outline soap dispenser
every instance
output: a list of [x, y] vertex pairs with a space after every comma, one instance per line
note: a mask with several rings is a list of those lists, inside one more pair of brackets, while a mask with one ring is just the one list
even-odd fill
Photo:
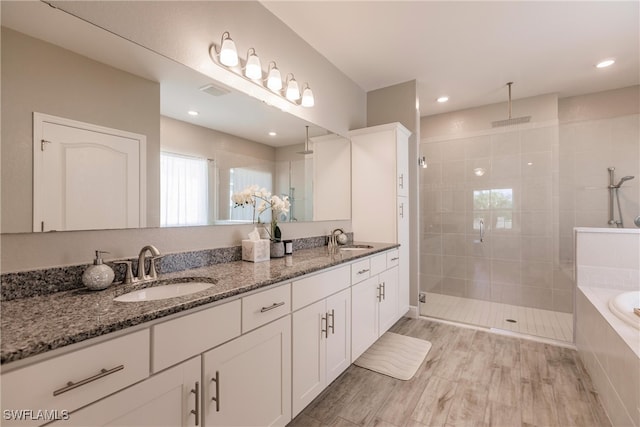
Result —
[[95, 250], [96, 257], [92, 265], [85, 270], [82, 276], [82, 283], [88, 288], [92, 290], [102, 290], [107, 288], [113, 282], [114, 276], [114, 272], [111, 267], [103, 263], [101, 256], [101, 254], [109, 252]]

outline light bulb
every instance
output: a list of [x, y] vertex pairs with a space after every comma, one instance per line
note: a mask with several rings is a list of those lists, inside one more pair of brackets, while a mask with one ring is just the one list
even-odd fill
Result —
[[310, 107], [314, 106], [314, 98], [312, 90], [307, 85], [303, 91], [301, 105], [305, 107]]
[[246, 77], [255, 80], [262, 78], [262, 70], [260, 60], [255, 51], [252, 47], [249, 51], [253, 50], [253, 53], [249, 55], [247, 61], [245, 69], [245, 73]]
[[220, 55], [220, 62], [224, 65], [230, 67], [236, 66], [238, 63], [238, 59], [237, 50], [234, 42], [230, 37], [228, 32], [225, 32], [222, 37], [222, 41]]
[[292, 101], [297, 101], [300, 97], [300, 93], [299, 88], [297, 82], [293, 77], [289, 80], [288, 80], [286, 92], [286, 98]]
[[279, 70], [274, 63], [273, 67], [269, 71], [267, 82], [267, 87], [271, 90], [275, 92], [279, 92], [282, 88], [282, 80], [281, 75]]

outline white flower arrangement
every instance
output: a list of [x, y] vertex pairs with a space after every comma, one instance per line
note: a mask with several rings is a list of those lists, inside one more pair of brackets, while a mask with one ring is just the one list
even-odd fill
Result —
[[[246, 206], [251, 206], [254, 210], [254, 223], [255, 221], [255, 212], [258, 211], [258, 223], [260, 223], [260, 215], [269, 208], [271, 211], [271, 230], [267, 230], [272, 241], [280, 241], [281, 237], [281, 232], [277, 222], [279, 216], [289, 212], [290, 204], [288, 196], [280, 197], [272, 194], [264, 188], [260, 188], [256, 185], [252, 185], [247, 187], [240, 192], [232, 194], [231, 198], [235, 206], [233, 207]], [[259, 205], [256, 204], [260, 201]]]

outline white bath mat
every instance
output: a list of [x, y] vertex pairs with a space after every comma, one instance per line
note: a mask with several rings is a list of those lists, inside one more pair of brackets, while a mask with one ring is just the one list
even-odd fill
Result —
[[354, 362], [355, 365], [402, 380], [410, 380], [415, 374], [431, 348], [432, 344], [428, 341], [420, 339], [388, 332], [386, 332], [366, 351]]

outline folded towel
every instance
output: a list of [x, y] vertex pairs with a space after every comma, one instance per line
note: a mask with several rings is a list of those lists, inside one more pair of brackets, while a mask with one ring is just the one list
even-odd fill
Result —
[[634, 313], [639, 316], [640, 316], [640, 308], [634, 308]]

